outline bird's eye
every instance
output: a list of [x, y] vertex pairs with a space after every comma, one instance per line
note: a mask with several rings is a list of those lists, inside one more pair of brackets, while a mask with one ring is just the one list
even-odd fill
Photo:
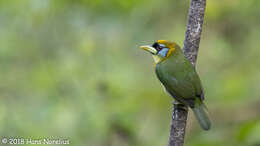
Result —
[[156, 42], [151, 46], [154, 48], [159, 51], [163, 49], [165, 46], [164, 44], [160, 44]]
[[160, 45], [157, 49], [159, 51], [163, 49]]
[[163, 44], [159, 44], [160, 49], [161, 48], [165, 48], [166, 46]]
[[158, 46], [157, 50], [159, 51], [163, 49], [164, 47], [165, 49], [165, 45], [163, 44], [158, 44]]

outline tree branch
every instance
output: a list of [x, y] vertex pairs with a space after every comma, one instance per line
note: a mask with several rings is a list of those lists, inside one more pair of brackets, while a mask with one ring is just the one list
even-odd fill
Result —
[[173, 104], [173, 109], [171, 125], [170, 133], [169, 137], [168, 146], [183, 146], [184, 142], [184, 138], [185, 134], [186, 123], [188, 112], [188, 108], [182, 104], [175, 102]]
[[[191, 0], [188, 17], [186, 31], [183, 50], [185, 55], [189, 60], [192, 64], [194, 67], [196, 62], [197, 57], [202, 29], [206, 4], [206, 0]], [[169, 137], [168, 146], [183, 146], [186, 126], [186, 122], [188, 114], [188, 107], [187, 107], [182, 104], [174, 102], [173, 105], [173, 109], [171, 125], [170, 133]]]
[[202, 29], [203, 24], [204, 16], [206, 5], [206, 0], [192, 0], [190, 5], [187, 24], [186, 33], [185, 37], [183, 50], [185, 55], [190, 61], [195, 67], [199, 46]]

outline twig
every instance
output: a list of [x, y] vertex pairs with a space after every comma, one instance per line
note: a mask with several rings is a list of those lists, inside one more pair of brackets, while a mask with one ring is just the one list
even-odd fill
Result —
[[[183, 50], [186, 57], [189, 59], [193, 66], [195, 66], [199, 46], [203, 23], [205, 10], [206, 6], [206, 0], [191, 0], [188, 17], [185, 37]], [[172, 116], [171, 126], [169, 138], [168, 146], [183, 146], [186, 126], [186, 122], [188, 113], [188, 108], [182, 104], [174, 102], [173, 105], [174, 106]]]

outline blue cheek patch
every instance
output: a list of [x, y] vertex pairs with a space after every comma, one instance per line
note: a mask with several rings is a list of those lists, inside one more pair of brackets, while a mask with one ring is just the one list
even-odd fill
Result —
[[162, 57], [166, 57], [167, 54], [169, 50], [169, 48], [164, 48], [158, 52], [158, 55]]

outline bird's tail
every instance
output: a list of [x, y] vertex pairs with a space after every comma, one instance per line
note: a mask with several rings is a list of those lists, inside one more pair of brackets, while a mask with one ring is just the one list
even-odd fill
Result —
[[205, 105], [206, 104], [203, 104], [200, 100], [199, 102], [197, 101], [196, 100], [194, 108], [192, 108], [193, 111], [201, 127], [205, 130], [209, 130], [211, 125], [210, 118], [209, 120], [207, 109]]

